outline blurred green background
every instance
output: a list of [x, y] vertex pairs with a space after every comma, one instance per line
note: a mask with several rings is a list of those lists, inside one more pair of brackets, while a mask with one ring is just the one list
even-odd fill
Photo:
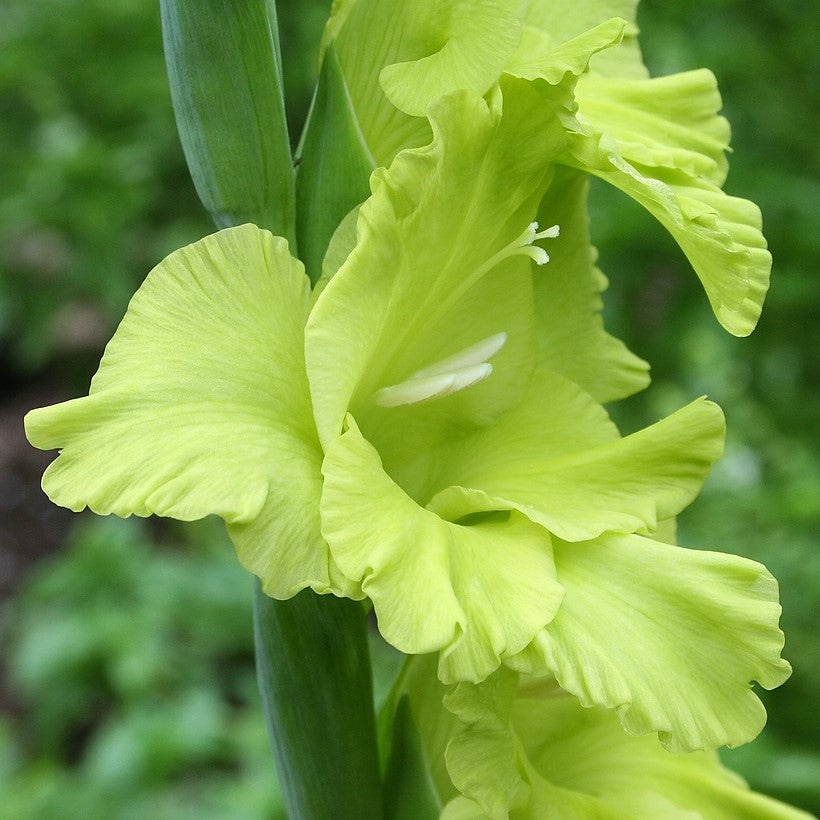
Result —
[[[193, 193], [176, 135], [165, 74], [156, 0], [3, 0], [0, 43], [0, 442], [0, 818], [269, 818], [282, 816], [254, 679], [249, 576], [239, 569], [221, 528], [211, 520], [187, 527], [168, 522], [98, 519], [53, 508], [38, 489], [39, 476], [50, 457], [26, 446], [20, 422], [26, 409], [84, 393], [104, 345], [145, 273], [166, 253], [212, 230]], [[738, 341], [719, 329], [683, 256], [650, 217], [616, 191], [594, 188], [593, 230], [610, 283], [606, 307], [608, 326], [654, 366], [652, 388], [612, 409], [623, 430], [633, 430], [705, 392], [724, 407], [730, 424], [727, 451], [698, 500], [680, 519], [681, 544], [741, 553], [765, 562], [781, 582], [787, 649], [796, 672], [780, 690], [765, 694], [770, 724], [759, 741], [726, 756], [757, 788], [820, 812], [820, 642], [816, 628], [820, 567], [815, 535], [820, 531], [820, 292], [810, 278], [818, 264], [818, 7], [809, 0], [711, 0], [675, 5], [645, 0], [640, 16], [646, 60], [655, 75], [707, 65], [717, 73], [734, 136], [728, 191], [759, 203], [775, 261], [772, 287], [759, 329], [748, 339]], [[314, 78], [317, 40], [329, 1], [279, 3], [291, 124], [298, 135]]]

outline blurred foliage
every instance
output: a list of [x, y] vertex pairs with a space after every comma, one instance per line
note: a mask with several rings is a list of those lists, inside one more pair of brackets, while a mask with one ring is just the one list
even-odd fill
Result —
[[[765, 694], [771, 722], [761, 739], [726, 756], [756, 787], [820, 813], [819, 703], [820, 647], [816, 627], [820, 566], [815, 534], [820, 531], [820, 293], [810, 280], [818, 264], [818, 151], [814, 121], [818, 107], [817, 6], [804, 0], [721, 0], [673, 4], [644, 0], [640, 15], [647, 63], [656, 75], [709, 65], [718, 77], [734, 135], [728, 191], [759, 202], [775, 260], [772, 287], [759, 328], [749, 339], [734, 339], [719, 328], [684, 257], [649, 216], [616, 191], [594, 187], [593, 230], [611, 286], [606, 298], [608, 326], [654, 366], [652, 388], [612, 409], [623, 430], [636, 429], [706, 392], [723, 406], [730, 425], [726, 456], [713, 472], [700, 499], [680, 519], [679, 540], [688, 546], [737, 552], [765, 562], [781, 582], [787, 650], [796, 673], [780, 690]], [[186, 528], [82, 518], [64, 552], [32, 570], [26, 584], [0, 610], [3, 716], [0, 720], [0, 817], [274, 818], [282, 815], [255, 687], [252, 653], [250, 580], [238, 566], [221, 530], [206, 522]], [[193, 193], [177, 138], [166, 82], [157, 4], [152, 0], [4, 0], [0, 49], [0, 377], [20, 388], [39, 379], [66, 395], [85, 390], [101, 349], [143, 276], [164, 254], [212, 230]], [[330, 0], [279, 4], [292, 139], [298, 138], [314, 77], [317, 39]]]
[[33, 572], [4, 622], [11, 685], [19, 700], [17, 713], [0, 722], [0, 818], [116, 817], [121, 818], [284, 818], [256, 690], [251, 623], [251, 578], [238, 565], [219, 525], [209, 520], [187, 530], [188, 546], [157, 546], [147, 539], [144, 522], [85, 518], [61, 556]]

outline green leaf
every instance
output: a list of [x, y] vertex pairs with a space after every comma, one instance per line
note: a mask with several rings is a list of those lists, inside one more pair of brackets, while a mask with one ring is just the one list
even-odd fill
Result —
[[363, 137], [332, 43], [325, 52], [318, 84], [298, 153], [299, 162], [296, 178], [296, 229], [301, 258], [311, 279], [315, 284], [321, 273], [323, 259], [334, 231], [345, 216], [369, 195], [368, 178], [375, 164]]
[[293, 240], [294, 207], [293, 171], [284, 105], [275, 0], [161, 0], [163, 34], [172, 98], [182, 145], [198, 194], [219, 228], [250, 222]]

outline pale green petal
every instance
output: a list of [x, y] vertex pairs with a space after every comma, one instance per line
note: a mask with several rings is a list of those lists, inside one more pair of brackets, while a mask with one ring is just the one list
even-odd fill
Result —
[[503, 658], [520, 652], [556, 613], [563, 593], [555, 582], [549, 538], [542, 530], [518, 514], [494, 516], [464, 526], [444, 521], [415, 503], [384, 473], [377, 453], [362, 436], [351, 417], [348, 430], [328, 447], [323, 467], [325, 482], [321, 505], [322, 530], [336, 562], [346, 576], [360, 583], [362, 591], [372, 599], [383, 637], [409, 655], [442, 650], [438, 673], [445, 682], [459, 679], [480, 680], [497, 668]]
[[701, 69], [668, 76], [641, 80], [614, 79], [590, 74], [580, 78], [575, 91], [579, 112], [579, 119], [606, 133], [616, 141], [621, 155], [629, 162], [642, 168], [677, 169], [692, 177], [700, 177], [716, 185], [723, 185], [729, 165], [724, 154], [729, 148], [730, 128], [726, 119], [718, 114], [722, 104], [715, 77], [710, 70]]
[[412, 18], [418, 29], [412, 33], [417, 57], [388, 65], [380, 72], [380, 81], [387, 98], [400, 110], [416, 116], [426, 115], [431, 105], [443, 95], [464, 89], [483, 94], [494, 84], [516, 47], [521, 33], [517, 12], [518, 3], [507, 0], [450, 0], [434, 4], [415, 3], [416, 11]]
[[723, 416], [718, 406], [701, 398], [660, 422], [621, 439], [601, 407], [571, 383], [554, 373], [538, 372], [525, 399], [498, 419], [495, 424], [453, 445], [444, 458], [446, 464], [437, 483], [446, 488], [430, 501], [429, 508], [450, 519], [477, 510], [517, 509], [558, 536], [571, 541], [591, 539], [605, 531], [628, 532], [655, 530], [659, 521], [677, 514], [694, 499], [713, 462], [722, 454]]
[[579, 77], [587, 70], [593, 55], [619, 45], [624, 35], [627, 22], [619, 18], [612, 18], [566, 41], [555, 41], [548, 33], [532, 27], [525, 28], [519, 47], [506, 67], [506, 71], [515, 76], [531, 80], [542, 78], [552, 85], [560, 84], [567, 76]]
[[[779, 685], [791, 674], [789, 664], [780, 658], [784, 638], [777, 625], [780, 612], [776, 582], [761, 564], [733, 555], [685, 549], [636, 536], [606, 535], [587, 543], [557, 543], [555, 554], [559, 580], [567, 592], [558, 614], [536, 641], [535, 648], [563, 688], [577, 696], [586, 707], [594, 704], [617, 710], [625, 728], [636, 735], [656, 731], [667, 749], [680, 751], [740, 744], [753, 740], [765, 723], [765, 710], [749, 684], [753, 679], [769, 690]], [[522, 665], [530, 665], [531, 653]]]
[[429, 141], [430, 128], [422, 116], [440, 96], [456, 90], [469, 90], [483, 95], [497, 79], [517, 44], [520, 33], [517, 2], [509, 0], [446, 0], [432, 4], [413, 0], [360, 0], [354, 5], [338, 4], [325, 36], [325, 43], [336, 37], [336, 47], [358, 118], [371, 151], [381, 164], [387, 165], [400, 149], [424, 145]]
[[[351, 408], [358, 419], [374, 405], [377, 391], [400, 384], [419, 371], [501, 330], [508, 332], [508, 341], [498, 355], [514, 357], [523, 369], [531, 365], [531, 355], [523, 355], [532, 331], [530, 309], [513, 326], [497, 328], [498, 318], [487, 307], [472, 319], [470, 291], [487, 275], [527, 276], [515, 271], [515, 262], [530, 264], [528, 258], [514, 256], [516, 244], [532, 219], [548, 165], [564, 141], [563, 130], [555, 119], [530, 116], [539, 94], [528, 82], [511, 80], [504, 85], [504, 116], [467, 91], [445, 98], [430, 114], [437, 137], [428, 148], [402, 152], [389, 169], [375, 172], [371, 178], [373, 194], [358, 211], [358, 244], [318, 298], [309, 318], [306, 333], [306, 358], [320, 440], [326, 445], [339, 434], [345, 413]], [[500, 384], [495, 373], [486, 382], [488, 392], [501, 396]], [[465, 397], [483, 386], [462, 391]], [[468, 337], [453, 336], [453, 327]]]
[[[61, 454], [45, 472], [42, 485], [54, 502], [78, 511], [86, 506], [101, 514], [157, 514], [188, 520], [216, 514], [235, 524], [248, 524], [272, 505], [279, 511], [267, 534], [267, 545], [252, 555], [239, 555], [249, 568], [262, 574], [267, 588], [281, 592], [314, 583], [328, 585], [317, 568], [329, 560], [318, 529], [321, 453], [312, 421], [303, 356], [303, 329], [310, 287], [301, 264], [290, 256], [286, 241], [250, 225], [220, 231], [174, 253], [153, 269], [135, 296], [107, 349], [87, 397], [31, 412], [26, 419], [27, 434], [34, 445], [44, 449], [61, 448]], [[304, 578], [297, 571], [282, 583], [264, 573], [271, 558], [264, 550], [290, 552], [295, 565], [305, 562]]]
[[599, 402], [603, 403], [626, 397], [645, 388], [649, 384], [648, 364], [630, 352], [621, 341], [605, 332], [600, 313], [602, 306], [601, 293], [607, 282], [594, 263], [598, 254], [590, 243], [587, 207], [588, 178], [573, 169], [559, 168], [543, 199], [538, 214], [539, 223], [561, 225], [561, 235], [550, 246], [550, 264], [534, 273], [537, 342], [540, 364], [571, 379]]
[[534, 29], [551, 44], [562, 44], [615, 17], [623, 18], [627, 23], [623, 41], [619, 46], [595, 55], [591, 64], [591, 70], [596, 73], [609, 76], [640, 78], [648, 75], [642, 61], [638, 40], [638, 29], [635, 18], [638, 0], [565, 0], [523, 0], [522, 19], [526, 26]]
[[674, 236], [700, 278], [719, 322], [734, 335], [748, 335], [756, 324], [768, 286], [771, 258], [762, 234], [760, 210], [750, 202], [724, 194], [718, 186], [725, 176], [725, 163], [720, 155], [729, 135], [725, 121], [714, 112], [720, 103], [711, 73], [702, 70], [660, 79], [624, 83], [589, 77], [578, 83], [578, 120], [584, 133], [574, 133], [567, 161], [615, 185], [648, 209]]

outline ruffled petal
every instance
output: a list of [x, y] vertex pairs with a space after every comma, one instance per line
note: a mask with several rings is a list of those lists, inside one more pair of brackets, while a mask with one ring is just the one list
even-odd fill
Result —
[[524, 40], [527, 36], [527, 29], [536, 31], [542, 40], [541, 49], [565, 43], [578, 37], [612, 18], [621, 18], [626, 22], [621, 45], [595, 54], [591, 62], [590, 71], [601, 75], [637, 78], [645, 77], [648, 73], [642, 61], [638, 40], [638, 28], [636, 23], [637, 0], [555, 0], [527, 0], [523, 4], [522, 21], [525, 25]]
[[760, 210], [749, 201], [727, 195], [720, 190], [726, 168], [722, 153], [728, 140], [728, 126], [716, 113], [720, 101], [711, 72], [703, 70], [650, 80], [627, 82], [588, 77], [578, 83], [578, 130], [571, 142], [566, 161], [615, 185], [644, 206], [667, 228], [681, 247], [701, 281], [718, 320], [728, 331], [739, 336], [749, 335], [756, 324], [768, 286], [771, 258], [761, 231]]
[[510, 662], [522, 670], [539, 672], [552, 671], [563, 688], [577, 696], [585, 706], [598, 705], [617, 710], [626, 730], [635, 734], [658, 732], [662, 744], [674, 752], [746, 743], [754, 738], [765, 724], [765, 709], [749, 685], [752, 679], [771, 690], [789, 677], [790, 665], [780, 657], [784, 638], [777, 625], [780, 611], [776, 581], [761, 564], [733, 555], [685, 549], [636, 536], [606, 535], [588, 543], [556, 543], [555, 552], [558, 579], [567, 591], [559, 613], [523, 656]]
[[[124, 516], [157, 514], [191, 521], [214, 513], [235, 525], [247, 525], [272, 505], [279, 512], [267, 531], [266, 546], [245, 555], [239, 541], [240, 558], [262, 576], [268, 589], [283, 595], [308, 584], [328, 585], [315, 568], [329, 559], [318, 528], [321, 452], [312, 420], [303, 355], [303, 330], [310, 287], [301, 264], [289, 255], [287, 242], [251, 225], [221, 231], [171, 254], [152, 271], [134, 297], [121, 324], [107, 348], [87, 397], [30, 412], [25, 421], [29, 441], [43, 449], [61, 448], [61, 453], [44, 474], [43, 487], [55, 503], [77, 510], [87, 507], [98, 513]], [[271, 552], [298, 552], [311, 568], [302, 579], [296, 571], [284, 583], [265, 575]]]
[[561, 538], [572, 541], [588, 540], [608, 530], [618, 532], [655, 531], [659, 521], [675, 515], [694, 499], [713, 462], [721, 455], [724, 426], [722, 411], [713, 403], [699, 399], [660, 422], [621, 439], [602, 408], [569, 381], [543, 370], [534, 376], [527, 397], [490, 426], [454, 444], [442, 457], [443, 464], [437, 483], [444, 488], [427, 505], [448, 519], [480, 510], [517, 509]]
[[483, 95], [497, 79], [503, 67], [516, 47], [520, 34], [517, 3], [503, 0], [447, 0], [433, 4], [424, 4], [414, 0], [360, 0], [354, 4], [338, 3], [325, 34], [325, 42], [335, 39], [336, 48], [359, 121], [370, 149], [381, 164], [388, 165], [400, 149], [425, 145], [430, 139], [430, 126], [422, 117], [439, 97], [457, 90], [467, 90]]
[[556, 613], [563, 593], [555, 582], [549, 536], [518, 514], [491, 516], [461, 525], [449, 522], [418, 506], [387, 476], [373, 447], [362, 436], [352, 418], [348, 418], [349, 429], [328, 447], [323, 467], [325, 482], [321, 505], [322, 531], [344, 576], [360, 582], [362, 591], [372, 599], [383, 637], [402, 651], [411, 655], [442, 650], [438, 673], [443, 680], [481, 680], [497, 668], [503, 658], [520, 652]]

